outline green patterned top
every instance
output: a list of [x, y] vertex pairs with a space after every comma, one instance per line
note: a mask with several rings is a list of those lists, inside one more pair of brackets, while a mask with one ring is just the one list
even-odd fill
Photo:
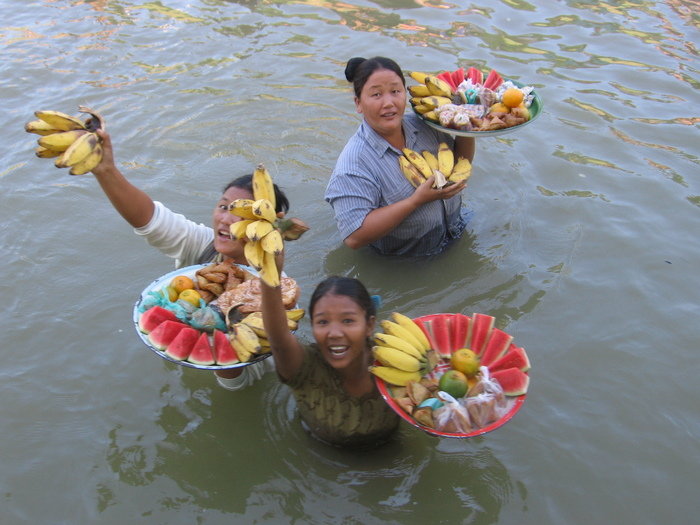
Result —
[[343, 389], [339, 375], [322, 357], [316, 345], [306, 347], [304, 360], [298, 374], [286, 383], [292, 388], [298, 407], [301, 418], [315, 436], [332, 445], [347, 447], [365, 447], [378, 445], [388, 440], [398, 426], [399, 418], [383, 399], [376, 387], [373, 392], [360, 397], [352, 397]]

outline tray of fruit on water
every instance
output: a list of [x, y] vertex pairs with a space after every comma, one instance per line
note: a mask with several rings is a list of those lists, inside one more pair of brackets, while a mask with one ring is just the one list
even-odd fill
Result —
[[538, 117], [542, 109], [542, 101], [532, 86], [528, 86], [514, 80], [504, 79], [497, 71], [491, 70], [485, 77], [482, 71], [474, 67], [468, 67], [433, 75], [416, 71], [410, 73], [411, 78], [418, 83], [407, 86], [413, 111], [417, 114], [431, 127], [456, 136], [470, 136], [474, 137], [497, 136], [517, 130], [530, 123]]
[[[248, 266], [229, 263], [212, 263], [181, 268], [158, 278], [144, 288], [133, 308], [133, 320], [137, 334], [144, 344], [162, 358], [185, 367], [216, 370], [248, 366], [271, 356], [263, 324], [260, 302], [260, 280], [256, 270]], [[280, 280], [290, 330], [296, 330], [298, 322], [304, 315], [304, 310], [297, 307], [299, 288], [294, 279], [284, 276]]]
[[442, 313], [423, 316], [413, 319], [394, 311], [390, 319], [379, 322], [383, 331], [374, 334], [374, 363], [370, 368], [380, 392], [387, 403], [405, 421], [431, 435], [453, 438], [465, 438], [485, 434], [505, 424], [520, 410], [527, 396], [530, 362], [524, 349], [513, 342], [513, 337], [495, 326], [495, 317], [477, 312], [471, 316], [458, 313]]

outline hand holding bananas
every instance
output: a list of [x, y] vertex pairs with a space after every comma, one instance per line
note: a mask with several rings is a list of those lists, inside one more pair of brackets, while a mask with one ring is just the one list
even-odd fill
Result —
[[402, 172], [408, 181], [416, 188], [432, 176], [436, 177], [432, 187], [439, 189], [449, 185], [464, 181], [470, 177], [472, 167], [470, 161], [466, 158], [458, 158], [456, 162], [452, 149], [445, 143], [441, 143], [436, 154], [426, 150], [419, 153], [408, 148], [403, 148], [403, 155], [399, 157], [399, 164]]
[[70, 175], [81, 175], [89, 172], [99, 165], [103, 155], [102, 140], [96, 132], [100, 129], [105, 129], [104, 119], [96, 112], [84, 106], [78, 106], [79, 111], [91, 115], [85, 121], [58, 111], [42, 110], [34, 112], [37, 119], [26, 123], [25, 131], [40, 135], [35, 153], [39, 158], [56, 158], [55, 166], [61, 168], [70, 168]]
[[263, 164], [259, 164], [254, 171], [252, 180], [253, 190], [253, 199], [236, 199], [229, 205], [229, 211], [243, 219], [232, 224], [230, 228], [230, 232], [233, 239], [245, 241], [244, 254], [249, 265], [257, 269], [260, 273], [260, 278], [271, 287], [276, 287], [280, 285], [280, 276], [275, 257], [283, 253], [283, 240], [297, 240], [309, 227], [299, 219], [278, 218], [275, 212], [275, 194], [271, 176]]

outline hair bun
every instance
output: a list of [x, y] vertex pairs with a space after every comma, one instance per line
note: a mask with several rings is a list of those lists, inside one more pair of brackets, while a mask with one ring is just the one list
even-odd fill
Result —
[[345, 70], [345, 76], [348, 82], [353, 82], [357, 69], [361, 64], [368, 59], [361, 57], [352, 57], [347, 63]]

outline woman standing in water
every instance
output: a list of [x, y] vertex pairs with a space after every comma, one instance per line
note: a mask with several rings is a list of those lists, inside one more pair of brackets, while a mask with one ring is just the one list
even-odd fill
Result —
[[405, 147], [419, 152], [425, 150], [436, 152], [440, 143], [445, 142], [453, 148], [456, 158], [466, 158], [472, 162], [475, 151], [475, 140], [470, 137], [453, 138], [428, 126], [414, 113], [405, 114], [407, 99], [405, 81], [402, 70], [393, 60], [383, 57], [367, 59], [355, 57], [349, 60], [345, 70], [346, 79], [353, 84], [356, 109], [365, 118], [356, 132], [349, 140], [338, 159], [326, 190], [325, 198], [333, 207], [338, 228], [344, 243], [354, 250], [368, 245], [378, 253], [388, 255], [433, 255], [441, 252], [454, 240], [460, 237], [466, 226], [466, 210], [462, 206], [461, 193], [466, 184], [462, 182], [439, 189], [432, 188], [433, 176], [415, 190], [400, 172], [398, 159]]

